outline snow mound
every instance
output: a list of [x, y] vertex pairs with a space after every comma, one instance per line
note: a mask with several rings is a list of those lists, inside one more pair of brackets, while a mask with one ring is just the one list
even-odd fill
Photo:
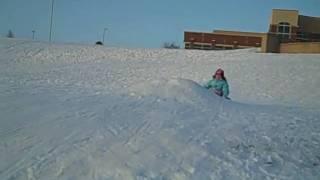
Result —
[[197, 104], [209, 104], [213, 102], [217, 102], [223, 98], [214, 95], [212, 91], [206, 89], [199, 84], [194, 81], [186, 79], [178, 78], [180, 79], [174, 79], [164, 80], [166, 79], [152, 81], [149, 83], [144, 82], [134, 86], [130, 88], [131, 92], [131, 95], [140, 96], [153, 96], [158, 97], [162, 99], [172, 99], [182, 103]]

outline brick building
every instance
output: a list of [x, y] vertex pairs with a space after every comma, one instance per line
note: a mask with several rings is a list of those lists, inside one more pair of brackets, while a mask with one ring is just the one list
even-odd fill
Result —
[[293, 10], [273, 9], [272, 14], [270, 21], [269, 31], [263, 37], [261, 51], [264, 52], [269, 52], [292, 53], [320, 53], [320, 17], [315, 17], [300, 15], [297, 10]]
[[295, 53], [299, 52], [312, 53], [320, 53], [320, 17], [315, 17], [300, 15], [299, 14], [298, 10], [273, 9], [270, 21], [269, 30], [267, 33], [246, 32], [236, 31], [228, 31], [216, 30], [212, 32], [189, 32], [191, 31], [184, 32], [184, 41], [186, 49], [203, 49], [207, 50], [216, 49], [235, 49], [253, 47], [261, 47], [261, 52], [280, 52]]
[[259, 47], [261, 46], [262, 38], [264, 34], [262, 33], [245, 32], [231, 31], [224, 31], [218, 30], [220, 31], [215, 31], [211, 33], [197, 32], [185, 32], [184, 36], [185, 48], [188, 49], [203, 49], [207, 50], [214, 49], [233, 49], [253, 47]]

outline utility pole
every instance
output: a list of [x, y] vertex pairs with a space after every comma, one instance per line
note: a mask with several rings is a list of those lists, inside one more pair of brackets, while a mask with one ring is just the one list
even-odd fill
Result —
[[103, 45], [105, 42], [104, 43], [105, 40], [105, 34], [107, 30], [108, 32], [108, 28], [104, 28], [103, 35]]
[[52, 0], [51, 11], [50, 26], [49, 41], [50, 43], [52, 40], [52, 32], [53, 20], [54, 6], [54, 0]]
[[32, 36], [33, 41], [35, 38], [35, 30], [32, 30], [33, 35]]

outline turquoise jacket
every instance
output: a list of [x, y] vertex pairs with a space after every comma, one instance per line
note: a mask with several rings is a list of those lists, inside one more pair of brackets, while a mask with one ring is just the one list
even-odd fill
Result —
[[229, 93], [229, 86], [226, 80], [219, 80], [213, 79], [209, 81], [205, 86], [205, 88], [210, 89], [212, 88], [217, 91], [222, 92], [222, 96], [224, 97], [228, 97]]

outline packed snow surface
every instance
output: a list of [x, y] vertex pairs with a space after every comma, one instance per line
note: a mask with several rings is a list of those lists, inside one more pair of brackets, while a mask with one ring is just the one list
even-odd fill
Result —
[[[320, 55], [302, 54], [270, 54], [256, 53], [257, 49], [225, 51], [172, 50], [158, 49], [126, 49], [79, 45], [55, 44], [23, 40], [0, 39], [0, 179], [13, 180], [60, 179], [64, 180], [79, 179], [110, 180], [170, 180], [269, 179], [320, 179]], [[231, 100], [226, 100], [215, 95], [202, 87], [211, 77], [216, 68], [223, 68], [230, 86]]]

